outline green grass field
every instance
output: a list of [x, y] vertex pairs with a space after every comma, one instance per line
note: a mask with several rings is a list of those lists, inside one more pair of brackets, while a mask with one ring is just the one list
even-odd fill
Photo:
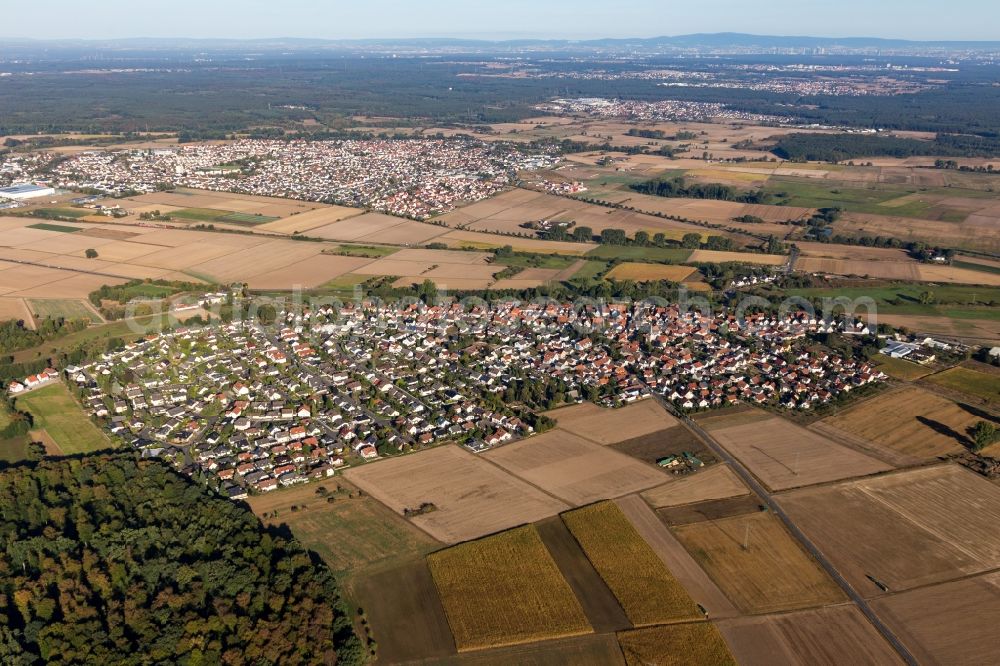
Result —
[[570, 280], [575, 281], [595, 281], [608, 269], [608, 262], [602, 261], [586, 261], [584, 265], [577, 272], [571, 276]]
[[344, 298], [349, 298], [353, 296], [355, 287], [363, 284], [372, 278], [372, 276], [351, 274], [346, 274], [338, 277], [323, 285], [315, 291], [328, 295]]
[[45, 318], [86, 319], [96, 324], [101, 321], [82, 300], [74, 299], [28, 299], [27, 303], [30, 310], [36, 317]]
[[619, 259], [633, 261], [667, 261], [677, 263], [683, 263], [689, 259], [693, 251], [689, 249], [629, 246], [602, 245], [587, 253], [586, 257], [590, 259], [601, 259], [610, 260]]
[[[905, 186], [878, 184], [863, 184], [825, 180], [804, 179], [785, 176], [773, 176], [765, 187], [765, 192], [775, 196], [775, 201], [781, 201], [790, 206], [813, 208], [839, 207], [852, 212], [910, 217], [924, 217], [934, 204], [918, 199], [898, 205], [884, 205], [895, 199], [918, 192], [917, 188]], [[779, 193], [788, 194], [785, 198], [776, 198]]]
[[[954, 319], [1000, 320], [1000, 288], [953, 285], [938, 285], [931, 287], [925, 285], [898, 284], [878, 287], [789, 289], [787, 295], [808, 298], [846, 298], [851, 299], [870, 298], [875, 301], [879, 312], [886, 314], [944, 317]], [[933, 294], [933, 302], [926, 304], [919, 302], [924, 291]]]
[[28, 228], [39, 230], [63, 233], [75, 233], [82, 230], [80, 227], [72, 227], [49, 223], [38, 223], [36, 224], [28, 225]]
[[920, 365], [904, 359], [893, 358], [889, 356], [879, 354], [873, 361], [879, 370], [894, 378], [906, 381], [914, 381], [928, 375], [931, 371]]
[[[25, 459], [27, 454], [26, 448], [30, 440], [25, 437], [19, 437], [10, 439], [0, 439], [0, 462], [13, 463], [19, 462]], [[7, 427], [10, 422], [9, 415], [5, 408], [0, 410], [0, 430]]]
[[960, 367], [956, 367], [927, 377], [925, 381], [956, 391], [980, 398], [992, 404], [1000, 404], [1000, 375], [996, 375]]
[[92, 423], [70, 394], [66, 386], [61, 383], [55, 383], [17, 398], [17, 407], [22, 410], [28, 410], [34, 418], [34, 428], [40, 430], [44, 429], [66, 455], [90, 452], [110, 448], [112, 444], [105, 434]]
[[188, 208], [171, 212], [169, 216], [196, 221], [212, 223], [218, 222], [252, 226], [274, 221], [281, 218], [253, 214], [203, 208]]

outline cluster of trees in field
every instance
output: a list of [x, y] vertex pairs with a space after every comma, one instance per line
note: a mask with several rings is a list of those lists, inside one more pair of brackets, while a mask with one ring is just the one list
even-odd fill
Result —
[[226, 500], [185, 478], [158, 461], [140, 459], [133, 453], [120, 453], [19, 465], [0, 472], [0, 661], [5, 664], [61, 663], [314, 664], [318, 663], [361, 664], [364, 655], [331, 572], [293, 540], [276, 530], [265, 530], [245, 506]]
[[752, 204], [767, 204], [771, 202], [772, 196], [762, 190], [742, 190], [726, 185], [714, 183], [701, 183], [687, 184], [682, 176], [670, 178], [660, 178], [629, 185], [631, 189], [642, 194], [671, 198], [686, 198], [718, 200]]
[[1000, 137], [987, 137], [972, 135], [939, 134], [934, 141], [898, 137], [857, 134], [816, 134], [794, 133], [782, 137], [771, 151], [780, 158], [793, 161], [814, 161], [837, 162], [863, 157], [885, 156], [902, 158], [917, 156], [989, 157], [1000, 155]]
[[30, 348], [46, 342], [87, 328], [90, 322], [85, 319], [67, 319], [58, 317], [43, 319], [37, 322], [36, 330], [29, 329], [23, 320], [9, 320], [0, 322], [0, 353], [8, 353]]

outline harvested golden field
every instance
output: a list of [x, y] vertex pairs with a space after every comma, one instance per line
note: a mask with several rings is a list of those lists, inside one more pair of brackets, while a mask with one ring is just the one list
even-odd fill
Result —
[[707, 469], [678, 479], [667, 484], [642, 493], [643, 498], [655, 508], [683, 505], [712, 500], [731, 498], [749, 494], [749, 491], [727, 464], [718, 464]]
[[478, 249], [482, 250], [497, 249], [506, 246], [511, 246], [515, 251], [557, 254], [571, 256], [581, 256], [598, 247], [592, 243], [582, 243], [498, 236], [494, 234], [462, 230], [449, 232], [435, 239], [436, 242], [445, 242], [449, 247]]
[[921, 664], [994, 664], [1000, 662], [1000, 647], [991, 632], [984, 631], [984, 627], [995, 627], [1000, 621], [1000, 574], [994, 572], [982, 576], [887, 596], [872, 602], [874, 610]]
[[585, 402], [572, 406], [546, 412], [547, 416], [557, 420], [560, 429], [564, 430], [601, 444], [613, 444], [661, 431], [679, 425], [677, 419], [669, 414], [652, 399], [648, 399], [617, 409], [604, 408], [590, 402]]
[[148, 208], [155, 208], [159, 206], [168, 206], [180, 209], [200, 208], [282, 218], [318, 209], [338, 208], [319, 203], [283, 198], [184, 188], [179, 188], [169, 192], [156, 192], [142, 195], [124, 200]]
[[762, 613], [801, 608], [839, 602], [845, 599], [841, 590], [788, 532], [778, 519], [768, 513], [758, 513], [676, 527], [674, 532], [688, 551], [740, 610], [746, 613]]
[[681, 282], [696, 272], [695, 268], [683, 266], [626, 262], [617, 266], [607, 274], [607, 278], [620, 281], [629, 280], [641, 282], [647, 281], [666, 280], [674, 282]]
[[457, 543], [555, 515], [570, 507], [458, 446], [446, 445], [414, 454], [353, 468], [345, 472], [346, 478], [399, 514], [428, 502], [435, 504], [436, 510], [412, 518], [412, 522], [443, 543]]
[[585, 552], [588, 558], [616, 596], [629, 619], [636, 626], [640, 626], [674, 622], [686, 619], [700, 619], [700, 614], [696, 605], [653, 550], [642, 538], [617, 505], [611, 502], [604, 502], [563, 514], [562, 518]]
[[940, 266], [909, 261], [885, 261], [870, 259], [835, 259], [806, 256], [796, 261], [795, 270], [803, 272], [831, 274], [845, 276], [857, 276], [896, 280], [967, 284], [1000, 285], [1000, 276], [981, 271], [960, 268], [944, 265]]
[[542, 542], [535, 527], [530, 525], [446, 549], [428, 556], [428, 564], [436, 585], [459, 651], [501, 646], [588, 633], [592, 631], [581, 606]]
[[311, 229], [306, 235], [316, 238], [340, 241], [351, 241], [409, 245], [414, 245], [426, 242], [444, 234], [447, 230], [437, 226], [379, 213], [367, 213]]
[[617, 497], [663, 484], [669, 477], [656, 467], [645, 464], [629, 456], [560, 429], [556, 429], [546, 433], [493, 449], [479, 455], [514, 475], [574, 506], [578, 506], [598, 500]]
[[859, 260], [890, 261], [917, 264], [916, 260], [912, 259], [904, 249], [884, 248], [872, 248], [854, 245], [839, 245], [828, 243], [794, 241], [802, 257], [813, 258], [822, 258], [848, 260]]
[[17, 298], [0, 297], [0, 321], [15, 320], [23, 320], [29, 328], [33, 328], [33, 324], [28, 310], [23, 299]]
[[706, 622], [644, 628], [618, 633], [618, 640], [628, 666], [646, 666], [653, 663], [659, 666], [736, 666], [736, 663], [716, 625]]
[[983, 344], [994, 346], [1000, 344], [1000, 322], [995, 319], [951, 319], [938, 316], [894, 315], [879, 313], [877, 319], [878, 323], [886, 323], [898, 328], [902, 328], [928, 335], [953, 337], [966, 343]]
[[836, 415], [824, 419], [821, 424], [867, 440], [877, 448], [895, 456], [902, 462], [919, 462], [962, 452], [970, 441], [966, 432], [982, 417], [946, 398], [922, 389], [911, 386], [875, 397]]
[[1000, 228], [997, 224], [998, 216], [990, 212], [985, 214], [977, 213], [969, 214], [962, 222], [947, 222], [936, 220], [891, 216], [891, 209], [886, 209], [887, 215], [860, 213], [847, 213], [833, 225], [836, 233], [847, 235], [890, 236], [900, 238], [905, 241], [921, 241], [934, 245], [992, 252], [1000, 251]]
[[699, 227], [623, 209], [617, 209], [588, 203], [581, 200], [557, 196], [524, 189], [515, 189], [491, 198], [450, 212], [436, 219], [455, 229], [500, 233], [525, 233], [524, 224], [543, 220], [574, 222], [579, 226], [589, 227], [598, 234], [605, 228], [623, 229], [630, 237], [636, 231], [642, 230], [653, 233], [671, 230], [681, 232], [697, 232], [704, 231]]
[[836, 443], [818, 434], [775, 416], [734, 425], [708, 420], [703, 426], [760, 480], [772, 490], [781, 490], [870, 474], [890, 470], [890, 466], [881, 461]]
[[311, 230], [343, 220], [363, 213], [364, 211], [360, 209], [336, 206], [324, 206], [308, 211], [297, 213], [274, 222], [270, 222], [256, 227], [262, 231], [292, 234], [298, 233], [307, 236]]
[[328, 255], [315, 255], [298, 264], [293, 264], [267, 272], [255, 275], [245, 280], [250, 289], [279, 290], [288, 290], [297, 286], [306, 289], [319, 287], [340, 276], [362, 268], [373, 261], [369, 258]]
[[1000, 517], [1000, 488], [972, 472], [953, 464], [947, 464], [829, 486], [806, 489], [782, 495], [778, 501], [804, 532], [827, 556], [855, 589], [867, 596], [878, 596], [884, 593], [868, 576], [874, 577], [893, 592], [968, 576], [1000, 567], [1000, 535], [995, 527]]
[[788, 256], [778, 255], [702, 250], [695, 250], [689, 259], [688, 263], [720, 263], [735, 262], [749, 264], [775, 266], [785, 265], [788, 261]]
[[774, 666], [777, 655], [781, 655], [781, 663], [791, 666], [834, 666], [840, 664], [903, 665], [901, 658], [853, 604], [839, 605], [775, 615], [753, 616], [719, 621], [718, 626], [737, 662], [744, 666]]

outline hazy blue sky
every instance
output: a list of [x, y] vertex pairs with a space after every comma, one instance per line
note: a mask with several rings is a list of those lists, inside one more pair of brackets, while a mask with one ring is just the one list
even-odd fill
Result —
[[167, 0], [49, 0], [45, 2], [0, 2], [0, 35], [8, 37], [60, 38], [169, 37], [222, 37], [233, 38], [292, 37], [336, 38], [454, 36], [485, 38], [524, 37], [564, 37], [575, 38], [673, 35], [696, 32], [746, 32], [764, 34], [835, 36], [873, 36], [918, 39], [959, 39], [1000, 40], [1000, 0], [725, 0], [449, 0]]

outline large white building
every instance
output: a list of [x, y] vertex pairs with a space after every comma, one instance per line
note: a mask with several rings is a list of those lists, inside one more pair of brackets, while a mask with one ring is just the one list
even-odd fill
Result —
[[0, 188], [0, 199], [23, 200], [54, 195], [56, 193], [55, 188], [27, 183], [25, 184], [16, 184], [9, 187]]

